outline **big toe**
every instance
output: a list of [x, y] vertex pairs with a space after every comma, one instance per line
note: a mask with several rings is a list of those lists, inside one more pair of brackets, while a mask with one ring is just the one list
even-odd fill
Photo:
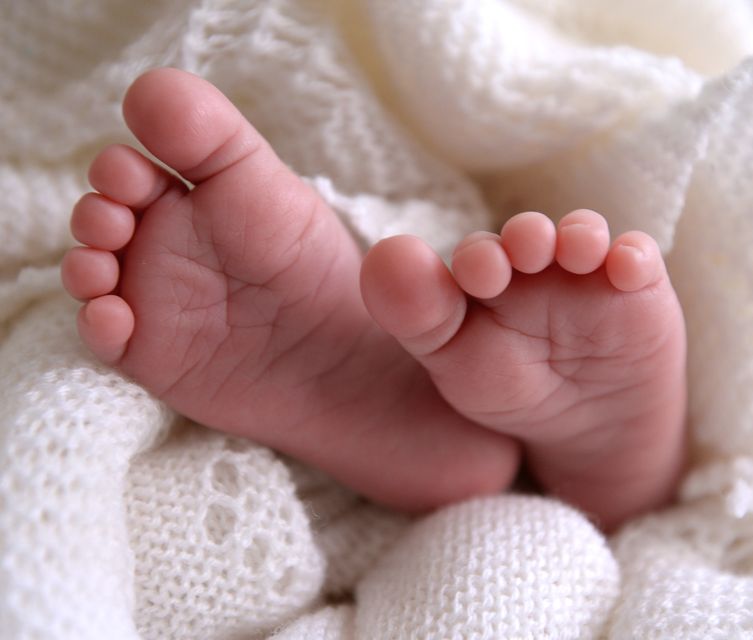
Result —
[[447, 343], [457, 331], [464, 319], [466, 308], [465, 296], [437, 254], [419, 238], [405, 235], [388, 238], [377, 243], [366, 256], [362, 264], [360, 283], [364, 302], [374, 320], [385, 330], [399, 340], [403, 347], [416, 356], [426, 355], [439, 349]]
[[197, 233], [212, 238], [214, 247], [223, 253], [220, 261], [226, 273], [246, 282], [267, 282], [278, 276], [294, 263], [299, 267], [287, 271], [290, 277], [279, 283], [282, 288], [294, 288], [291, 296], [301, 289], [311, 290], [313, 280], [322, 279], [321, 268], [330, 261], [326, 258], [342, 248], [347, 260], [353, 259], [357, 248], [335, 214], [327, 208], [312, 188], [298, 177], [276, 154], [268, 143], [220, 90], [202, 78], [177, 69], [163, 68], [147, 72], [134, 81], [124, 98], [123, 113], [128, 126], [149, 151], [196, 187], [190, 193]]
[[203, 181], [267, 145], [263, 139], [224, 95], [210, 83], [192, 74], [172, 68], [150, 70], [135, 80], [124, 98], [123, 112], [126, 122], [135, 135], [153, 154], [188, 180], [195, 183]]

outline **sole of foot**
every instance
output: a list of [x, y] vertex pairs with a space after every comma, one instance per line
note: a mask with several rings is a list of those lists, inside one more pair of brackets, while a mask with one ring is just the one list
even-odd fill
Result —
[[400, 236], [381, 241], [367, 254], [362, 268], [361, 286], [365, 302], [374, 319], [426, 368], [445, 399], [462, 415], [492, 430], [521, 440], [530, 470], [545, 489], [586, 511], [603, 528], [612, 529], [627, 518], [666, 502], [672, 495], [684, 458], [685, 374], [685, 333], [683, 315], [655, 241], [639, 230], [626, 233], [611, 241], [606, 219], [591, 210], [577, 210], [564, 217], [557, 226], [544, 215], [532, 211], [511, 218], [499, 234], [478, 231], [461, 241], [454, 252], [451, 271], [418, 237]]
[[360, 295], [358, 277], [362, 255], [338, 217], [275, 154], [267, 142], [213, 85], [195, 76], [172, 68], [147, 72], [133, 83], [123, 101], [124, 119], [133, 133], [169, 171], [124, 144], [105, 148], [92, 163], [89, 176], [95, 192], [84, 195], [72, 211], [72, 233], [84, 245], [71, 250], [62, 261], [62, 281], [70, 294], [84, 303], [77, 319], [80, 338], [95, 356], [129, 376], [180, 413], [213, 428], [252, 439], [314, 465], [373, 500], [395, 507], [415, 511], [506, 488], [519, 466], [519, 447], [511, 438], [485, 429], [458, 415], [438, 393], [425, 372], [369, 317]]

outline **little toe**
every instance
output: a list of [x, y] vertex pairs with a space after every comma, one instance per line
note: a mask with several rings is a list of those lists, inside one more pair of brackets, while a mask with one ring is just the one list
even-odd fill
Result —
[[452, 272], [459, 286], [469, 295], [482, 299], [490, 299], [502, 293], [510, 282], [512, 273], [510, 261], [501, 244], [499, 235], [484, 231], [480, 231], [468, 235], [455, 249], [452, 259]]
[[75, 247], [67, 252], [63, 259], [61, 267], [61, 278], [64, 286], [71, 296], [81, 300], [86, 300], [107, 294], [113, 291], [117, 285], [119, 274], [119, 266], [117, 260], [111, 252], [83, 247]]
[[609, 249], [609, 230], [608, 225], [604, 217], [593, 211], [582, 209], [571, 212], [560, 220], [557, 229], [557, 238], [555, 258], [558, 264], [565, 270], [575, 274], [587, 274], [593, 272], [603, 264]]
[[93, 248], [109, 251], [113, 251], [123, 248], [131, 239], [135, 229], [135, 219], [133, 213], [129, 207], [111, 200], [97, 193], [88, 193], [83, 196], [74, 207], [70, 223], [71, 232], [78, 241]]
[[621, 235], [614, 241], [606, 259], [606, 269], [607, 277], [615, 288], [627, 292], [637, 291], [658, 281], [665, 271], [664, 264], [659, 248], [654, 239], [646, 233], [639, 231], [631, 231]]
[[462, 323], [466, 308], [466, 298], [449, 271], [437, 254], [419, 238], [412, 236], [398, 236], [379, 241], [364, 258], [360, 278], [362, 295], [366, 306], [375, 321], [386, 331], [394, 336], [413, 355], [426, 355], [439, 349], [453, 337]]
[[174, 188], [178, 194], [185, 193], [187, 189], [181, 181], [131, 147], [124, 145], [117, 144], [106, 147], [94, 160], [89, 168], [89, 181], [92, 187], [111, 200], [135, 209], [146, 208], [168, 191]]
[[502, 245], [513, 268], [523, 273], [531, 274], [540, 272], [547, 268], [554, 260], [556, 244], [556, 232], [554, 224], [546, 215], [536, 212], [526, 212], [515, 215], [506, 222], [502, 229], [500, 234]]
[[114, 295], [108, 295], [90, 300], [79, 312], [77, 320], [79, 334], [83, 342], [97, 358], [108, 364], [116, 362], [123, 355], [134, 328], [134, 316], [132, 310], [122, 298]]

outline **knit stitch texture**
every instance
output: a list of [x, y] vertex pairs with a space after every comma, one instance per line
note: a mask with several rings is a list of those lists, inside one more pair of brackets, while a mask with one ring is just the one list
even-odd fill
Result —
[[[593, 0], [41, 0], [0, 3], [0, 239], [0, 640], [229, 640], [273, 638], [277, 640], [728, 639], [753, 637], [753, 197], [753, 3], [749, 0], [638, 0], [622, 3]], [[688, 320], [692, 459], [677, 505], [631, 523], [608, 541], [582, 515], [552, 499], [515, 493], [468, 501], [413, 520], [367, 503], [319, 473], [250, 442], [229, 438], [178, 417], [147, 393], [90, 357], [75, 336], [75, 305], [61, 292], [57, 263], [73, 241], [67, 228], [71, 206], [85, 190], [86, 165], [101, 146], [117, 141], [135, 144], [120, 117], [121, 96], [138, 73], [163, 64], [180, 67], [209, 79], [228, 95], [294, 169], [313, 184], [365, 247], [396, 232], [420, 235], [445, 256], [463, 235], [479, 228], [498, 229], [508, 215], [538, 209], [556, 218], [573, 208], [590, 207], [606, 215], [614, 234], [634, 227], [655, 235], [664, 252]]]

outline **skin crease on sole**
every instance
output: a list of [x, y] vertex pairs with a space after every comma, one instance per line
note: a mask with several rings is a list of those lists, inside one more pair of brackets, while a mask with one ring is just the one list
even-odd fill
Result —
[[424, 370], [369, 318], [357, 284], [362, 255], [344, 225], [316, 194], [278, 159], [271, 148], [221, 93], [204, 80], [172, 68], [148, 72], [135, 81], [124, 98], [124, 120], [146, 148], [184, 179], [178, 179], [127, 145], [108, 146], [93, 160], [89, 175], [95, 193], [84, 195], [72, 212], [71, 229], [83, 246], [68, 253], [62, 265], [62, 279], [69, 292], [84, 303], [78, 318], [79, 335], [93, 353], [145, 387], [177, 411], [216, 429], [250, 438], [317, 467], [375, 501], [402, 510], [421, 511], [476, 495], [497, 493], [510, 485], [519, 466], [520, 447], [512, 438], [485, 429], [456, 414], [439, 395]]
[[605, 218], [584, 209], [569, 214], [556, 226], [542, 214], [528, 212], [510, 219], [500, 234], [479, 231], [458, 243], [451, 272], [419, 238], [399, 237], [380, 241], [364, 258], [335, 214], [277, 158], [271, 148], [218, 90], [199, 78], [174, 69], [160, 69], [136, 79], [123, 102], [126, 122], [145, 147], [183, 178], [178, 179], [129, 147], [118, 144], [104, 149], [91, 165], [90, 180], [96, 192], [84, 196], [74, 208], [70, 227], [82, 246], [67, 253], [61, 275], [69, 293], [84, 303], [77, 320], [81, 338], [96, 356], [133, 378], [178, 411], [208, 426], [258, 441], [318, 467], [377, 502], [414, 512], [509, 487], [524, 455], [534, 476], [546, 490], [585, 510], [605, 530], [670, 498], [683, 456], [684, 390], [684, 322], [655, 241], [635, 230], [611, 241]]
[[543, 488], [588, 512], [604, 529], [612, 529], [625, 519], [670, 500], [684, 460], [685, 386], [685, 341], [683, 316], [655, 242], [643, 232], [631, 231], [611, 241], [605, 219], [592, 211], [580, 210], [566, 215], [557, 227], [541, 213], [523, 213], [511, 219], [498, 235], [480, 231], [461, 241], [453, 257], [451, 272], [421, 239], [405, 236], [386, 239], [371, 249], [363, 264], [361, 281], [366, 303], [374, 318], [423, 364], [447, 401], [462, 414], [490, 428], [522, 440], [530, 470]]

